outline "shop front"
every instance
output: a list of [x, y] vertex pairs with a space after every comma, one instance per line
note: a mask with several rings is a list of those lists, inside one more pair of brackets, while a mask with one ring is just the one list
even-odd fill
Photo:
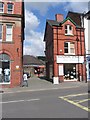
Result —
[[77, 81], [80, 77], [81, 74], [83, 77], [82, 69], [84, 68], [82, 68], [84, 61], [84, 56], [57, 56], [57, 63], [59, 67], [58, 66], [59, 70], [59, 73], [58, 71], [59, 75], [58, 74], [59, 78], [59, 79], [63, 79], [63, 81], [69, 81], [67, 80], [73, 81], [71, 80]]

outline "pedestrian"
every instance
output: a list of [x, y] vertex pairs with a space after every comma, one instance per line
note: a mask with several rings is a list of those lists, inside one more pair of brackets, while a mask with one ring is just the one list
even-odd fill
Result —
[[25, 72], [23, 75], [24, 85], [23, 83], [22, 87], [26, 85], [28, 88], [28, 81], [27, 74]]
[[37, 73], [39, 78], [40, 73], [40, 69], [38, 68]]

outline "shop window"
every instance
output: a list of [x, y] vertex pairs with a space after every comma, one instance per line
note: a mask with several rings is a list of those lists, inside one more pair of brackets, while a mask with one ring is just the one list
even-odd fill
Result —
[[2, 24], [0, 24], [0, 41], [2, 41]]
[[10, 81], [10, 57], [6, 54], [0, 54], [0, 83], [9, 83]]
[[12, 13], [13, 11], [13, 4], [12, 3], [8, 3], [8, 13]]
[[4, 11], [4, 3], [0, 2], [0, 13], [3, 13]]
[[12, 41], [12, 25], [6, 25], [6, 41]]
[[72, 42], [65, 42], [64, 45], [64, 53], [67, 54], [75, 54], [75, 44]]
[[73, 35], [73, 27], [70, 25], [65, 25], [65, 35]]

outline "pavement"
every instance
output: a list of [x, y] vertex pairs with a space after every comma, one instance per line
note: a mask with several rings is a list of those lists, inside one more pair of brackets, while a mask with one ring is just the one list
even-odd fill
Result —
[[3, 93], [11, 93], [20, 92], [35, 91], [51, 90], [60, 89], [61, 89], [76, 88], [81, 86], [85, 87], [83, 86], [87, 87], [87, 91], [88, 89], [88, 81], [86, 84], [85, 81], [77, 82], [79, 81], [75, 82], [64, 82], [57, 84], [53, 84], [52, 82], [48, 81], [44, 78], [43, 77], [41, 78], [36, 77], [32, 77], [28, 79], [28, 87], [24, 86], [24, 87], [17, 86], [13, 88], [2, 88], [0, 91]]

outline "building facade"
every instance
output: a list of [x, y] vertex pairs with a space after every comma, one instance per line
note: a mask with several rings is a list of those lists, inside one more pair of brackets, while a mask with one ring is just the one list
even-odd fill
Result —
[[[84, 32], [84, 28], [83, 28], [80, 18], [81, 20], [80, 14], [69, 12], [65, 20], [62, 14], [56, 14], [55, 18], [57, 19], [53, 20], [47, 20], [46, 23], [45, 33], [44, 38], [45, 44], [46, 64], [46, 75], [48, 79], [52, 79], [55, 84], [58, 84], [59, 82], [66, 81], [75, 81], [86, 80], [86, 68], [84, 63], [85, 59], [85, 43]], [[75, 19], [75, 20], [73, 19], [74, 17]]]
[[3, 0], [1, 1], [0, 2], [0, 84], [2, 84], [4, 86], [13, 87], [19, 85], [22, 79], [23, 71], [23, 49], [24, 31], [24, 2], [21, 0]]
[[[90, 37], [89, 33], [90, 25], [90, 11], [89, 11], [84, 15], [84, 19], [85, 33], [85, 37], [86, 51], [86, 61], [87, 75], [87, 81], [90, 81], [90, 39], [89, 41]], [[90, 4], [89, 5], [90, 7]]]

